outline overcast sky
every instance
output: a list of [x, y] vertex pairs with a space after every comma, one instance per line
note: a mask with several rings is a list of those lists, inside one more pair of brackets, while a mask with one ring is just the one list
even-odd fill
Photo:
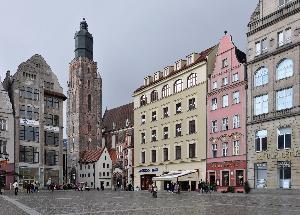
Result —
[[68, 78], [68, 65], [74, 57], [74, 34], [79, 28], [80, 21], [85, 17], [89, 26], [89, 31], [94, 35], [94, 61], [98, 62], [98, 67], [103, 80], [103, 107], [113, 108], [132, 101], [132, 92], [142, 84], [145, 76], [160, 70], [167, 65], [171, 65], [177, 60], [193, 52], [198, 52], [218, 43], [225, 29], [232, 35], [236, 45], [242, 50], [246, 50], [246, 30], [251, 14], [254, 10], [258, 0], [125, 0], [43, 0], [10, 0], [1, 2], [0, 18], [1, 22], [0, 41], [0, 74], [3, 80], [6, 70], [11, 70], [12, 75], [16, 72], [18, 65], [35, 54], [41, 54], [56, 74], [66, 94], [67, 90], [66, 85]]

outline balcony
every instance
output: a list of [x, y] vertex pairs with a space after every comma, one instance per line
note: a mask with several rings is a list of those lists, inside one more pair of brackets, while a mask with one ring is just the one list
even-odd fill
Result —
[[252, 22], [248, 24], [248, 31], [247, 36], [249, 36], [260, 30], [264, 28], [268, 25], [275, 23], [291, 15], [295, 14], [300, 11], [300, 0], [297, 0], [290, 3], [288, 3], [285, 7], [281, 8], [265, 17], [262, 18]]

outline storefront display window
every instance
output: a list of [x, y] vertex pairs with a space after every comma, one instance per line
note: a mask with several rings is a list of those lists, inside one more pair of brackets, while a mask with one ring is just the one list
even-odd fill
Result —
[[244, 171], [242, 170], [236, 170], [236, 186], [243, 186], [244, 182]]
[[282, 188], [287, 189], [291, 188], [291, 162], [289, 161], [279, 161], [278, 164], [278, 168], [279, 184], [279, 188]]
[[222, 171], [222, 186], [229, 186], [229, 171]]
[[266, 188], [267, 186], [267, 163], [257, 163], [257, 165], [256, 163], [254, 167], [255, 169], [255, 187], [258, 188]]

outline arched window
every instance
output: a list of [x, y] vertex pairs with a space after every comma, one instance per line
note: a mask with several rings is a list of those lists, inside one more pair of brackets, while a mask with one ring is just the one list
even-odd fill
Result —
[[268, 83], [268, 69], [264, 67], [261, 67], [260, 69], [255, 72], [254, 77], [254, 85], [255, 87], [263, 85]]
[[88, 97], [88, 111], [91, 111], [91, 105], [92, 101], [91, 94], [89, 94]]
[[192, 73], [188, 78], [187, 83], [188, 88], [191, 87], [195, 86], [197, 83], [197, 74], [196, 73]]
[[140, 106], [143, 106], [147, 104], [147, 97], [144, 95], [142, 95], [140, 99]]
[[174, 92], [177, 93], [181, 91], [182, 91], [183, 87], [183, 82], [180, 78], [179, 80], [175, 81], [174, 86]]
[[162, 98], [164, 98], [170, 95], [170, 88], [168, 84], [166, 85], [164, 85], [162, 89]]
[[154, 89], [151, 93], [151, 102], [157, 101], [158, 99], [158, 92], [155, 90]]
[[276, 73], [276, 79], [279, 80], [289, 77], [293, 76], [293, 61], [290, 59], [286, 59], [282, 60], [277, 66]]

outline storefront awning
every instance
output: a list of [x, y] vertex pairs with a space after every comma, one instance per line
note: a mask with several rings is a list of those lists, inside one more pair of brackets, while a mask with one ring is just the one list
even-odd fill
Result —
[[154, 177], [153, 176], [152, 181], [171, 181], [180, 180], [178, 179], [185, 177], [183, 178], [187, 178], [184, 176], [187, 176], [193, 174], [194, 174], [194, 177], [191, 178], [197, 177], [195, 173], [198, 171], [194, 170], [185, 170], [183, 171], [172, 171], [166, 174], [161, 175], [163, 176]]

